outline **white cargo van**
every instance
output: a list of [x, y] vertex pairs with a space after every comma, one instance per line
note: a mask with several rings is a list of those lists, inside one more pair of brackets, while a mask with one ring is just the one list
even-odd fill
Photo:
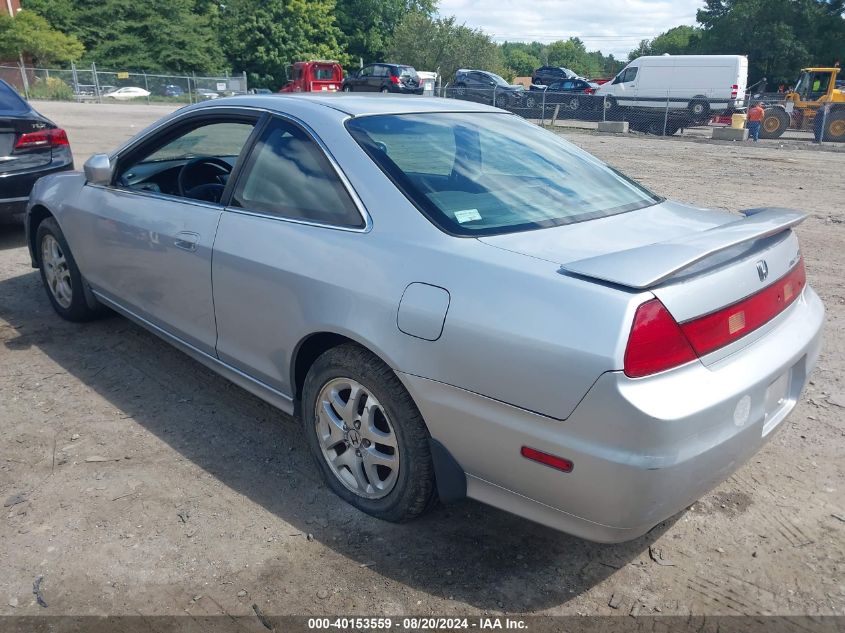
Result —
[[670, 109], [687, 109], [692, 116], [700, 118], [732, 108], [740, 104], [745, 97], [747, 82], [748, 60], [744, 55], [664, 55], [640, 57], [630, 63], [611, 81], [600, 86], [596, 91], [597, 96], [607, 95], [606, 108], [628, 107], [665, 109], [668, 101]]

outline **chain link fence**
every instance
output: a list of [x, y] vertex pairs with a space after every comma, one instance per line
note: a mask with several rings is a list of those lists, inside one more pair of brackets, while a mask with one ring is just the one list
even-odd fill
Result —
[[440, 97], [467, 100], [500, 107], [545, 126], [598, 128], [600, 123], [616, 122], [625, 124], [630, 132], [660, 136], [683, 135], [704, 138], [712, 137], [714, 128], [745, 128], [747, 112], [753, 104], [761, 103], [765, 110], [765, 117], [761, 125], [760, 138], [825, 142], [845, 142], [845, 106], [793, 108], [782, 93], [750, 94], [741, 99], [693, 97], [670, 93], [659, 96], [626, 96], [550, 90], [542, 86], [533, 86], [529, 89], [519, 86], [474, 87], [465, 85], [447, 85], [438, 92]]
[[73, 65], [68, 69], [56, 69], [38, 68], [16, 64], [0, 65], [0, 77], [12, 85], [27, 99], [36, 99], [83, 102], [180, 103], [186, 104], [220, 97], [248, 93], [247, 74], [212, 76], [155, 74], [99, 70], [94, 63], [85, 67]]

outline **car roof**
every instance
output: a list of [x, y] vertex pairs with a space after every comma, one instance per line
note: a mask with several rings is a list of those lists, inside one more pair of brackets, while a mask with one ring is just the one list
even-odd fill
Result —
[[217, 99], [213, 103], [205, 102], [186, 107], [196, 109], [208, 107], [235, 106], [253, 107], [276, 111], [283, 114], [287, 112], [287, 105], [295, 103], [299, 109], [306, 105], [315, 109], [328, 108], [338, 111], [353, 117], [378, 114], [404, 114], [434, 112], [502, 112], [494, 107], [462, 100], [408, 95], [384, 95], [380, 94], [364, 95], [341, 93], [276, 93], [268, 95], [241, 95]]

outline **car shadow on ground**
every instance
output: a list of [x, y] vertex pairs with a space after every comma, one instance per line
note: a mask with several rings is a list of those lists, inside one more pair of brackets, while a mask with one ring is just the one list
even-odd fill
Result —
[[26, 244], [23, 224], [18, 222], [0, 222], [0, 251], [5, 250], [22, 247]]
[[[414, 522], [398, 525], [375, 520], [349, 506], [323, 487], [304, 441], [301, 424], [220, 377], [126, 319], [117, 316], [86, 324], [66, 323], [53, 313], [35, 271], [0, 281], [0, 317], [10, 324], [13, 333], [4, 337], [9, 350], [37, 348], [127, 416], [221, 482], [338, 553], [386, 577], [434, 596], [461, 601], [478, 608], [524, 613], [562, 605], [586, 591], [643, 553], [678, 517], [661, 524], [645, 536], [625, 544], [599, 545], [572, 537], [469, 500], [439, 508]], [[260, 581], [270, 587], [283, 584], [287, 570], [269, 560], [260, 573]]]

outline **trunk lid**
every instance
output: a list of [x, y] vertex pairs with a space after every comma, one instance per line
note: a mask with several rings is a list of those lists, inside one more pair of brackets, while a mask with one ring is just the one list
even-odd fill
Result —
[[677, 322], [683, 323], [734, 304], [759, 292], [785, 276], [798, 265], [800, 257], [797, 239], [791, 229], [805, 218], [803, 213], [785, 209], [749, 209], [742, 215], [696, 208], [672, 202], [663, 203], [637, 211], [550, 229], [481, 238], [487, 244], [551, 262], [559, 266], [559, 273], [617, 286], [630, 292], [649, 291], [663, 303]]
[[38, 168], [50, 164], [52, 157], [52, 151], [51, 147], [16, 150], [15, 145], [23, 134], [40, 131], [52, 127], [40, 118], [27, 115], [16, 116], [8, 113], [0, 112], [0, 173], [7, 173]]

